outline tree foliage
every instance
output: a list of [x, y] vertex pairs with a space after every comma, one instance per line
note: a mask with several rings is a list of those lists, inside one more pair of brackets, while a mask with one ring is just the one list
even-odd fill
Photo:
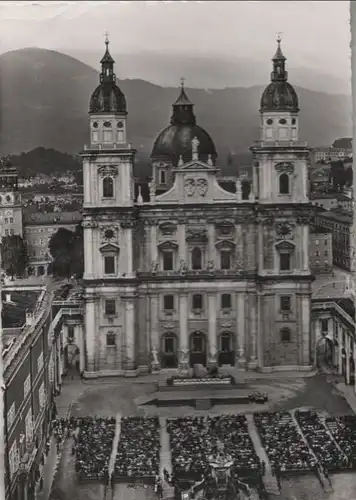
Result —
[[346, 173], [347, 171], [344, 166], [343, 160], [339, 160], [331, 163], [330, 174], [330, 181], [334, 190], [337, 191], [342, 191], [346, 184], [350, 176]]
[[25, 244], [23, 238], [19, 235], [9, 235], [3, 237], [1, 242], [2, 264], [2, 268], [9, 276], [13, 277], [15, 276], [22, 277], [24, 276], [27, 264], [27, 253]]
[[69, 154], [52, 149], [48, 149], [43, 147], [39, 147], [27, 152], [12, 156], [12, 163], [18, 170], [20, 177], [24, 177], [26, 178], [40, 174], [55, 174], [59, 175], [69, 171], [74, 173], [78, 170], [81, 170], [81, 164], [78, 158]]
[[68, 277], [75, 275], [78, 277], [82, 276], [84, 268], [84, 257], [83, 230], [80, 223], [76, 228], [75, 232], [68, 230], [64, 228], [60, 228], [56, 233], [54, 233], [49, 242], [49, 249], [53, 260], [49, 267], [49, 273], [59, 277]]

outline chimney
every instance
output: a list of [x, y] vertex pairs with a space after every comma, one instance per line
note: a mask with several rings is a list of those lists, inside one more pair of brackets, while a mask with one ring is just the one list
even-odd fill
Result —
[[5, 297], [6, 303], [11, 303], [11, 295], [10, 293], [6, 293]]

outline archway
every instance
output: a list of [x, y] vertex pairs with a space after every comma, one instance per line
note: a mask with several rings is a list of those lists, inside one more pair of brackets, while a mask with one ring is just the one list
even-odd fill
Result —
[[80, 350], [76, 343], [68, 343], [64, 348], [64, 366], [66, 373], [72, 375], [76, 374], [80, 372]]
[[326, 336], [323, 336], [318, 340], [316, 349], [317, 367], [320, 368], [326, 367], [331, 369], [333, 365], [334, 355], [334, 349], [335, 349], [333, 341]]
[[175, 368], [178, 366], [177, 347], [178, 344], [176, 335], [170, 332], [166, 332], [161, 338], [161, 368]]
[[34, 273], [34, 269], [32, 267], [28, 267], [27, 272], [28, 276], [33, 276]]
[[41, 266], [38, 266], [38, 268], [37, 272], [38, 276], [43, 276], [45, 273], [45, 269], [43, 265], [39, 265]]
[[218, 360], [219, 366], [224, 365], [229, 365], [233, 366], [235, 362], [234, 339], [233, 333], [227, 332], [223, 332], [219, 338], [219, 356]]
[[196, 364], [201, 364], [206, 367], [207, 361], [207, 346], [206, 335], [201, 332], [197, 331], [192, 333], [190, 337], [190, 364], [192, 368]]

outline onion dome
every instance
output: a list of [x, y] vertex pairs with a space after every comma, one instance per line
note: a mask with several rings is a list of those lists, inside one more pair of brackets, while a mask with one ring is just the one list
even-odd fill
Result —
[[170, 161], [176, 166], [181, 155], [185, 163], [192, 160], [192, 139], [197, 138], [199, 142], [199, 160], [207, 162], [210, 155], [214, 164], [217, 157], [216, 148], [209, 134], [202, 128], [197, 125], [193, 109], [194, 105], [187, 96], [182, 78], [180, 95], [173, 105], [173, 112], [169, 126], [160, 133], [154, 143], [151, 155], [151, 158], [155, 160]]
[[105, 53], [101, 61], [100, 85], [94, 90], [90, 100], [89, 113], [127, 113], [127, 108], [125, 96], [116, 84], [116, 76], [114, 72], [114, 61], [109, 51], [109, 41], [106, 37], [105, 43], [106, 47]]
[[299, 112], [298, 97], [292, 85], [287, 81], [288, 77], [288, 73], [285, 68], [286, 59], [281, 50], [281, 39], [277, 38], [277, 44], [278, 44], [276, 53], [272, 60], [273, 64], [273, 70], [271, 73], [271, 83], [267, 86], [262, 95], [260, 108], [260, 112], [277, 111]]

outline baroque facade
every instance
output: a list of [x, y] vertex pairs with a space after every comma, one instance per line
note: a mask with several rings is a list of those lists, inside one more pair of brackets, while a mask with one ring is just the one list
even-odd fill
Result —
[[197, 126], [192, 104], [183, 86], [173, 108], [171, 123], [156, 139], [152, 153], [152, 180], [149, 186], [150, 198], [145, 203], [140, 192], [134, 197], [134, 151], [127, 136], [127, 106], [125, 97], [117, 85], [113, 61], [106, 42], [99, 85], [92, 94], [89, 113], [90, 143], [82, 150], [84, 186], [83, 218], [85, 266], [84, 278], [85, 298], [85, 377], [121, 374], [132, 375], [152, 368], [185, 370], [196, 363], [207, 365], [233, 365], [243, 370], [309, 369], [312, 363], [310, 322], [312, 274], [309, 265], [309, 226], [312, 221], [312, 207], [309, 203], [307, 173], [309, 150], [306, 143], [299, 141], [299, 114], [298, 97], [289, 82], [279, 39], [270, 82], [260, 99], [260, 140], [251, 147], [253, 159], [253, 184], [248, 200], [242, 198], [241, 179], [237, 176], [235, 193], [225, 191], [218, 182], [218, 161], [214, 143], [206, 131]]

